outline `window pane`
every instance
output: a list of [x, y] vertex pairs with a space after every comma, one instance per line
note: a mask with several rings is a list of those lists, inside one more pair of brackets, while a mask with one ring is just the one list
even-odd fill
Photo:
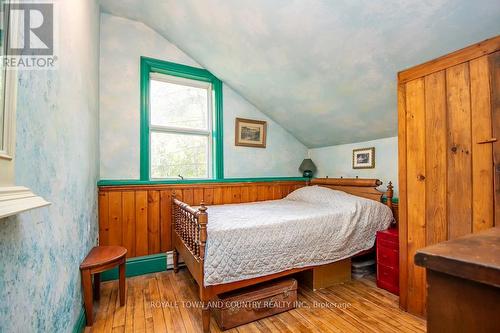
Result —
[[207, 136], [197, 135], [189, 135], [158, 132], [151, 132], [151, 178], [176, 178], [180, 175], [185, 178], [208, 178], [208, 148], [209, 140]]
[[208, 89], [179, 84], [171, 83], [150, 79], [150, 103], [151, 125], [169, 126], [200, 129], [208, 129]]

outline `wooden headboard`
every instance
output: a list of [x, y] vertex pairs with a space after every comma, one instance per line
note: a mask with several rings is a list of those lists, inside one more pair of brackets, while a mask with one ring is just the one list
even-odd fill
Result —
[[399, 216], [398, 205], [392, 202], [393, 196], [393, 187], [391, 182], [388, 183], [387, 190], [386, 192], [379, 191], [376, 187], [382, 185], [382, 181], [375, 179], [351, 178], [315, 178], [311, 180], [310, 185], [316, 185], [342, 191], [350, 194], [380, 202], [382, 202], [382, 198], [385, 193], [387, 200], [385, 203], [392, 211], [396, 225], [398, 224]]
[[[377, 187], [382, 185], [382, 181], [375, 179], [351, 178], [313, 178], [310, 183], [312, 185], [317, 185], [341, 191], [361, 197], [381, 202], [384, 192], [378, 190]], [[393, 187], [391, 182], [389, 182], [385, 194], [387, 198], [386, 205], [392, 208]]]

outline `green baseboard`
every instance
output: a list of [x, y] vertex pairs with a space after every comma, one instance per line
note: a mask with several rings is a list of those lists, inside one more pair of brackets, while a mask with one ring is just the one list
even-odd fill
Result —
[[[151, 273], [159, 272], [167, 270], [167, 266], [166, 253], [161, 253], [163, 254], [158, 254], [146, 256], [127, 259], [126, 264], [126, 277], [131, 277]], [[101, 273], [101, 281], [105, 281], [114, 280], [118, 279], [118, 268], [115, 268]]]
[[86, 321], [85, 312], [83, 306], [82, 306], [78, 319], [73, 328], [72, 332], [75, 333], [80, 333], [84, 331], [86, 325]]

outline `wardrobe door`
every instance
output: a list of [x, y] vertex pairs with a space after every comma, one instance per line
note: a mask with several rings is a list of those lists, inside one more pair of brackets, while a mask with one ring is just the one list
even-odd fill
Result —
[[426, 315], [426, 278], [424, 269], [414, 264], [414, 256], [420, 248], [493, 227], [499, 215], [500, 157], [500, 130], [500, 51], [489, 55], [481, 55], [452, 63], [447, 62], [436, 71], [438, 62], [431, 62], [428, 72], [420, 65], [414, 73], [423, 75], [413, 79], [414, 74], [405, 74], [408, 80], [400, 80], [398, 90], [399, 129], [400, 219], [400, 306], [413, 314]]

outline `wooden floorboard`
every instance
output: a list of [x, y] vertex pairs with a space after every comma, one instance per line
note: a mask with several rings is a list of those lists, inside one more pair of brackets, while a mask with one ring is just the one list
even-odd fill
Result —
[[[368, 277], [314, 292], [304, 288], [299, 289], [298, 298], [300, 307], [291, 311], [263, 319], [225, 332], [230, 333], [269, 332], [392, 332], [425, 332], [425, 321], [400, 310], [398, 303], [398, 297], [384, 290], [377, 288], [373, 279]], [[119, 307], [118, 281], [106, 282], [102, 284], [100, 302], [94, 302], [95, 322], [94, 327], [87, 327], [84, 333], [117, 332], [151, 332], [155, 333], [168, 332], [201, 332], [201, 311], [198, 307], [197, 286], [187, 270], [182, 269], [176, 275], [171, 271], [145, 275], [127, 279], [127, 301], [125, 307]], [[221, 332], [213, 317], [211, 323], [211, 332]]]

